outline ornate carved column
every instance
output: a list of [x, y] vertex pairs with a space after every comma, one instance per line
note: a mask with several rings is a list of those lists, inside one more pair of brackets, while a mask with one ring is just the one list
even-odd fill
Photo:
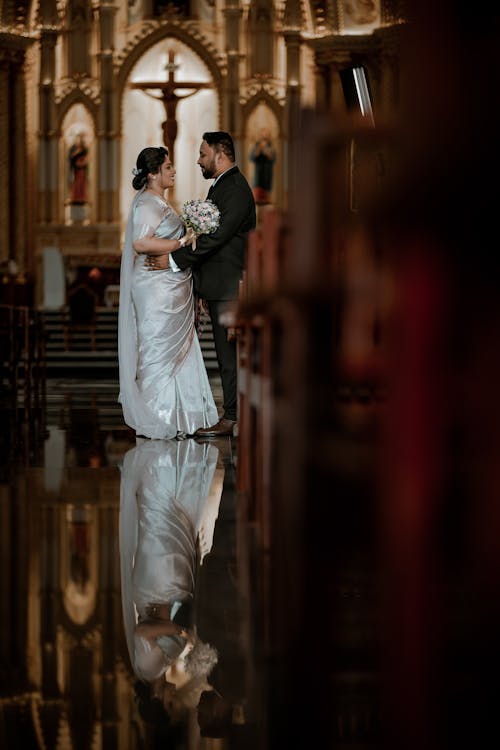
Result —
[[[6, 60], [6, 51], [2, 49], [0, 56], [0, 194], [7, 197], [9, 193], [9, 171], [10, 167], [9, 152], [9, 131], [10, 113], [9, 109], [10, 101], [10, 71], [8, 59]], [[10, 245], [9, 220], [9, 200], [1, 200], [0, 205], [0, 261], [7, 261], [11, 256], [12, 249]]]
[[13, 193], [13, 198], [15, 209], [12, 241], [14, 246], [15, 256], [19, 268], [19, 272], [23, 273], [30, 268], [31, 264], [28, 254], [28, 248], [32, 249], [31, 241], [28, 246], [28, 238], [31, 234], [28, 230], [28, 221], [31, 225], [31, 218], [27, 213], [27, 195], [28, 185], [25, 170], [18, 170], [18, 165], [27, 165], [25, 92], [24, 65], [18, 65], [15, 70], [13, 84], [13, 111], [15, 127], [13, 150], [16, 173], [16, 178]]
[[120, 589], [120, 558], [118, 542], [119, 536], [118, 526], [119, 510], [116, 504], [111, 503], [100, 507], [98, 511], [99, 521], [99, 557], [100, 561], [99, 572], [99, 610], [101, 623], [102, 651], [100, 674], [101, 715], [103, 730], [103, 747], [119, 748], [120, 702], [120, 683], [116, 672], [121, 650], [125, 645], [116, 635], [121, 632], [123, 620]]
[[109, 223], [119, 221], [119, 203], [118, 199], [120, 176], [118, 108], [117, 95], [113, 66], [113, 54], [115, 46], [115, 15], [118, 8], [111, 2], [104, 2], [99, 4], [99, 17], [100, 49], [99, 53], [100, 71], [101, 105], [99, 109], [98, 138], [99, 147], [98, 154], [98, 200], [97, 221]]
[[56, 123], [54, 99], [55, 63], [55, 49], [59, 32], [52, 27], [42, 27], [40, 35], [40, 68], [39, 91], [39, 126], [40, 136], [39, 153], [38, 218], [40, 222], [45, 223], [57, 222], [59, 218], [58, 171], [58, 156]]
[[301, 77], [300, 69], [301, 55], [301, 11], [300, 0], [287, 0], [285, 11], [283, 32], [286, 50], [286, 109], [284, 121], [284, 139], [283, 146], [284, 154], [283, 165], [292, 164], [290, 175], [285, 174], [283, 181], [285, 188], [285, 206], [287, 202], [286, 195], [295, 187], [291, 183], [296, 172], [293, 166], [298, 164], [298, 143], [297, 139], [300, 127], [300, 99]]
[[235, 142], [239, 143], [241, 136], [241, 123], [239, 99], [239, 68], [240, 54], [239, 50], [240, 22], [243, 11], [238, 0], [227, 0], [223, 11], [225, 18], [226, 51], [227, 61], [226, 94], [223, 111], [223, 127], [233, 135]]
[[19, 272], [22, 273], [30, 267], [30, 218], [27, 211], [27, 175], [26, 126], [24, 67], [25, 57], [25, 50], [32, 40], [26, 37], [12, 37], [8, 34], [0, 34], [0, 188], [3, 199], [0, 206], [0, 261], [12, 260], [16, 262]]
[[381, 43], [381, 50], [379, 58], [378, 104], [381, 115], [385, 121], [391, 121], [399, 104], [399, 74], [400, 62], [399, 58], [400, 52], [399, 47], [400, 37], [398, 28], [380, 29]]
[[61, 530], [60, 526], [61, 512], [57, 504], [48, 503], [42, 507], [41, 513], [40, 546], [40, 645], [42, 657], [42, 681], [44, 698], [54, 699], [60, 697], [60, 691], [58, 681], [58, 651], [56, 646], [57, 640], [57, 626], [61, 619], [60, 561], [60, 542]]

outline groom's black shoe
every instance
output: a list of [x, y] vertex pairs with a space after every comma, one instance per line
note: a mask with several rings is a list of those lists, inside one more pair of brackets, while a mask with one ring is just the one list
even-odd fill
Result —
[[213, 438], [225, 436], [233, 436], [236, 423], [236, 421], [224, 418], [222, 418], [214, 425], [207, 428], [199, 428], [194, 434], [194, 438]]

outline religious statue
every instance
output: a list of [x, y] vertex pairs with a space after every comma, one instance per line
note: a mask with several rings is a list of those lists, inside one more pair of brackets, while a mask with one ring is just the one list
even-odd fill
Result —
[[255, 200], [257, 204], [264, 204], [269, 203], [271, 199], [271, 195], [274, 163], [276, 158], [276, 153], [272, 143], [270, 131], [266, 128], [261, 128], [259, 132], [257, 140], [251, 150], [249, 158], [253, 161], [255, 166], [254, 170], [253, 189]]
[[76, 205], [82, 205], [88, 203], [88, 149], [85, 143], [83, 134], [80, 133], [76, 135], [75, 141], [69, 150], [68, 156], [69, 162], [69, 203]]
[[[162, 101], [165, 109], [166, 119], [162, 124], [164, 143], [168, 150], [170, 159], [174, 163], [175, 150], [174, 150], [178, 129], [176, 117], [176, 111], [178, 102], [193, 95], [202, 89], [212, 88], [212, 84], [208, 82], [188, 81], [179, 81], [175, 79], [175, 73], [179, 66], [175, 62], [175, 54], [171, 49], [168, 53], [168, 61], [165, 67], [169, 78], [165, 81], [146, 81], [134, 82], [130, 84], [130, 88], [141, 90], [152, 98]], [[180, 95], [175, 92], [187, 88], [187, 93]], [[150, 93], [155, 90], [159, 90], [160, 94]]]

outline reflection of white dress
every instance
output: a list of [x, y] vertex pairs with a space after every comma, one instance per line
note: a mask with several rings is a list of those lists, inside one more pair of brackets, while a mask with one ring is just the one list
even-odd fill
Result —
[[184, 226], [179, 216], [167, 202], [147, 191], [140, 191], [134, 200], [127, 228], [121, 266], [119, 321], [120, 398], [126, 423], [140, 435], [153, 438], [173, 438], [179, 431], [190, 434], [200, 427], [206, 427], [217, 421], [218, 416], [194, 324], [194, 307], [191, 271], [149, 271], [145, 265], [146, 256], [134, 254], [132, 243], [139, 238], [153, 235], [164, 238], [180, 238], [184, 233]]
[[145, 618], [147, 608], [153, 604], [173, 604], [171, 617], [181, 603], [193, 601], [196, 567], [207, 550], [205, 540], [211, 539], [222, 491], [222, 478], [217, 467], [218, 450], [214, 445], [185, 441], [145, 441], [128, 451], [124, 458], [121, 480], [120, 528], [120, 552], [123, 614], [128, 647], [133, 667], [139, 676], [164, 673], [169, 665], [169, 656], [176, 657], [185, 645], [178, 643], [178, 637], [163, 637], [161, 646], [151, 647], [150, 642], [134, 633], [137, 617]]

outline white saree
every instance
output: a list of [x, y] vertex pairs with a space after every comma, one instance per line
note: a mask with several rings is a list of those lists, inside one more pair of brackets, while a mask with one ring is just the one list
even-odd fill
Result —
[[194, 304], [191, 270], [175, 272], [171, 270], [150, 271], [145, 265], [145, 255], [134, 253], [133, 240], [146, 236], [156, 236], [169, 239], [180, 238], [186, 231], [179, 216], [167, 202], [143, 189], [134, 198], [127, 224], [121, 264], [118, 336], [120, 391], [119, 400], [122, 406], [125, 423], [142, 436], [163, 439], [174, 438], [178, 433], [193, 434], [197, 428], [209, 426], [219, 420], [194, 323]]

